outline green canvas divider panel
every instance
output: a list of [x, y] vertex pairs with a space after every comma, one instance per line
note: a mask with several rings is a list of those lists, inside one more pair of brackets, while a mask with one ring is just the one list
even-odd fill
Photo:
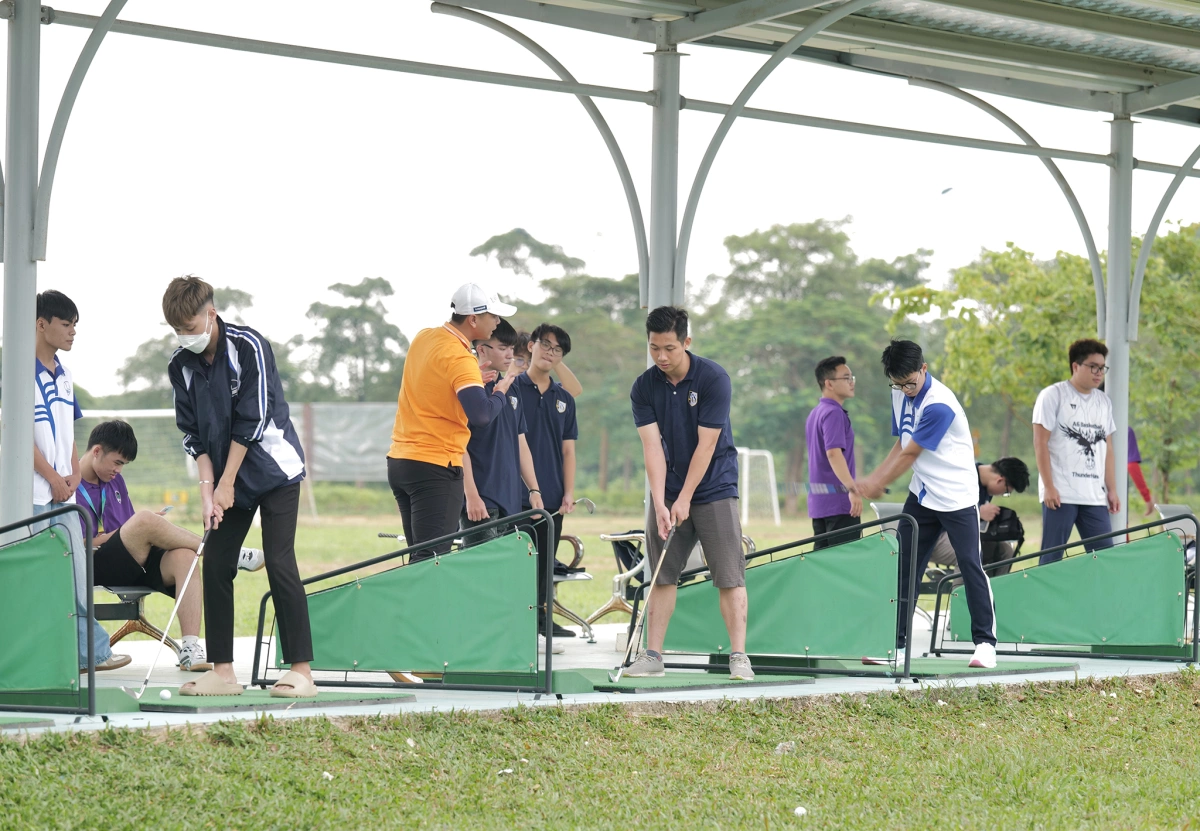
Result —
[[0, 691], [42, 690], [76, 693], [79, 688], [74, 577], [69, 538], [65, 530], [52, 527], [29, 538], [0, 548]]
[[[1108, 549], [1076, 555], [1054, 563], [1029, 568], [991, 579], [996, 612], [997, 638], [1001, 643], [1169, 645], [1173, 647], [1182, 642], [1186, 596], [1183, 546], [1175, 533], [1162, 533]], [[951, 638], [971, 642], [970, 619], [963, 587], [956, 587], [950, 595]]]
[[[393, 569], [308, 595], [314, 651], [313, 669], [344, 671], [500, 671], [529, 673], [537, 670], [536, 553], [528, 534], [509, 534], [474, 547]], [[283, 666], [277, 632], [276, 666]]]
[[[747, 651], [759, 654], [849, 656], [884, 654], [895, 646], [898, 579], [898, 543], [892, 534], [873, 534], [856, 541], [751, 567], [745, 572], [748, 600]], [[710, 580], [681, 586], [663, 647], [668, 651], [705, 653], [730, 651], [728, 635], [719, 610], [718, 591]]]

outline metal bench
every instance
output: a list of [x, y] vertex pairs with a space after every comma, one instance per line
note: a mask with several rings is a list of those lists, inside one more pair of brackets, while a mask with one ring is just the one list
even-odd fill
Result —
[[[134, 633], [144, 634], [156, 640], [163, 639], [163, 632], [146, 619], [144, 611], [144, 598], [153, 593], [153, 589], [141, 586], [114, 587], [97, 586], [115, 595], [122, 602], [116, 603], [96, 604], [94, 608], [96, 620], [119, 621], [125, 622], [117, 631], [110, 636], [110, 646], [114, 646], [127, 635]], [[173, 650], [178, 660], [182, 647], [168, 635], [165, 642]]]

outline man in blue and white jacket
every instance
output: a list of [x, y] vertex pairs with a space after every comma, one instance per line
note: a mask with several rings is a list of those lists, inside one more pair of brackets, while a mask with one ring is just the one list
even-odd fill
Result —
[[[975, 650], [969, 665], [990, 668], [996, 666], [994, 610], [990, 584], [981, 564], [978, 507], [979, 480], [974, 458], [973, 442], [965, 413], [953, 392], [930, 375], [920, 346], [912, 341], [893, 340], [882, 353], [882, 364], [893, 391], [893, 433], [898, 439], [883, 463], [855, 487], [862, 496], [879, 498], [886, 486], [912, 468], [910, 491], [903, 510], [918, 522], [916, 575], [923, 574], [940, 532], [946, 531], [963, 576]], [[912, 556], [910, 532], [900, 528], [900, 608], [896, 660], [903, 662], [905, 623], [912, 613], [908, 606], [910, 565]]]

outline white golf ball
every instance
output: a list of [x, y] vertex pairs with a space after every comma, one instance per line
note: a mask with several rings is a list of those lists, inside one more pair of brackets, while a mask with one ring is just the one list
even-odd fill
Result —
[[165, 701], [170, 700], [171, 696], [171, 692], [165, 689], [160, 691], [159, 695], [160, 699]]

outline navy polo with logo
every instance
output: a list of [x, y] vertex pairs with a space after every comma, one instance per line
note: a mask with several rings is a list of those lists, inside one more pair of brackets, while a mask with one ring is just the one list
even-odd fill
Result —
[[[467, 449], [471, 462], [473, 479], [480, 496], [489, 509], [498, 509], [506, 516], [520, 512], [524, 491], [520, 475], [519, 435], [527, 433], [527, 426], [520, 407], [520, 400], [514, 388], [510, 388], [506, 397], [506, 404], [496, 418], [483, 427], [471, 426]], [[496, 382], [486, 384], [486, 394], [492, 395]]]
[[709, 467], [694, 493], [691, 503], [704, 504], [738, 496], [738, 460], [730, 423], [731, 381], [725, 370], [718, 363], [688, 353], [690, 364], [687, 374], [676, 386], [671, 383], [664, 372], [655, 366], [648, 369], [632, 384], [631, 397], [635, 425], [639, 428], [654, 423], [658, 425], [667, 462], [666, 497], [672, 501], [677, 499], [686, 479], [691, 461], [699, 442], [699, 427], [721, 430]]
[[[545, 393], [541, 392], [537, 385], [527, 374], [523, 372], [510, 389], [519, 392], [521, 410], [527, 425], [526, 439], [530, 449], [543, 502], [548, 511], [555, 511], [561, 506], [564, 494], [562, 441], [578, 439], [575, 399], [558, 383], [552, 380]], [[523, 498], [523, 507], [530, 507], [527, 493]]]

